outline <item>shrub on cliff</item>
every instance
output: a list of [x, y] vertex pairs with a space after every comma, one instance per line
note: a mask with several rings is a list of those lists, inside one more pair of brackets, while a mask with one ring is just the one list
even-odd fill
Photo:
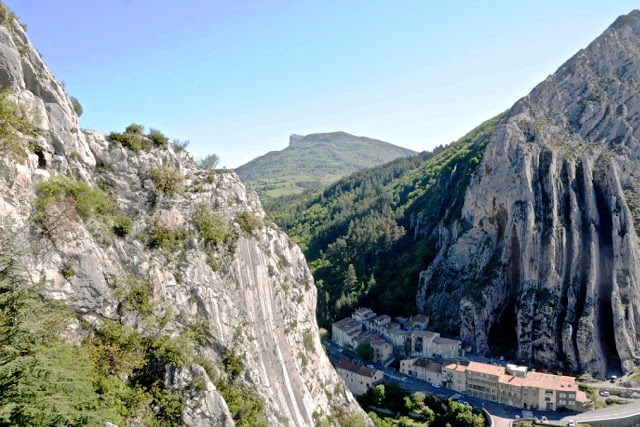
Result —
[[231, 231], [220, 215], [212, 210], [206, 203], [197, 204], [192, 220], [193, 225], [197, 229], [205, 243], [209, 244], [218, 245], [227, 241], [231, 236]]
[[184, 190], [183, 181], [183, 177], [178, 169], [165, 165], [161, 165], [151, 169], [149, 173], [152, 181], [157, 191], [165, 195], [181, 194]]

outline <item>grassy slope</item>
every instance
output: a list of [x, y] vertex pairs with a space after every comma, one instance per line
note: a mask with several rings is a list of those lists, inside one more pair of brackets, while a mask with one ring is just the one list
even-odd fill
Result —
[[236, 169], [237, 173], [250, 188], [259, 192], [261, 196], [276, 197], [284, 195], [300, 193], [307, 189], [318, 190], [353, 172], [390, 161], [396, 158], [409, 156], [416, 153], [410, 150], [381, 141], [364, 137], [358, 137], [342, 132], [308, 135], [303, 140], [280, 151], [269, 152]]
[[[447, 225], [459, 219], [465, 191], [481, 160], [484, 150], [494, 129], [505, 118], [502, 114], [484, 123], [456, 142], [428, 153], [423, 153], [357, 172], [320, 192], [286, 197], [268, 201], [265, 205], [273, 219], [300, 243], [310, 264], [319, 290], [318, 315], [320, 324], [325, 327], [346, 314], [356, 305], [367, 305], [377, 310], [391, 314], [411, 314], [416, 312], [415, 298], [419, 272], [429, 265], [436, 253], [436, 239], [431, 237], [431, 230], [441, 222]], [[421, 229], [427, 230], [426, 236], [415, 240], [409, 223], [420, 213], [423, 217]], [[350, 264], [356, 272], [356, 278], [348, 274]]]

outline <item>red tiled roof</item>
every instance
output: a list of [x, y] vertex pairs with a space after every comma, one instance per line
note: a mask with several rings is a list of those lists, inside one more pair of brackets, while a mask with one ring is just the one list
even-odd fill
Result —
[[453, 363], [449, 363], [451, 364], [444, 365], [443, 368], [444, 368], [457, 371], [460, 372], [464, 372], [467, 370], [467, 366], [462, 365]]
[[423, 368], [428, 371], [437, 373], [441, 373], [442, 367], [442, 365], [433, 361], [420, 357], [418, 357], [412, 365], [417, 366]]
[[564, 391], [579, 391], [574, 377], [556, 375], [537, 372], [529, 372], [524, 379], [523, 386], [532, 387], [549, 390]]
[[505, 369], [504, 367], [487, 364], [483, 363], [475, 362], [470, 362], [467, 368], [467, 371], [482, 373], [491, 375], [496, 376], [500, 376], [505, 374]]
[[371, 377], [371, 378], [375, 376], [377, 369], [371, 369], [364, 366], [353, 363], [345, 360], [341, 360], [336, 367], [337, 368], [349, 371], [357, 374], [363, 376]]

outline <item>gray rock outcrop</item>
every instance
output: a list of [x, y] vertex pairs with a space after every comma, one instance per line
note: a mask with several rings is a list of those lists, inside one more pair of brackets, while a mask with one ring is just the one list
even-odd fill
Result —
[[[62, 86], [56, 81], [19, 26], [8, 29], [0, 26], [0, 84], [13, 90], [12, 99], [28, 111], [40, 132], [30, 143], [30, 155], [22, 162], [3, 154], [0, 158], [0, 227], [17, 236], [22, 244], [32, 248], [27, 264], [33, 282], [43, 282], [45, 296], [64, 302], [87, 323], [98, 329], [106, 319], [114, 319], [146, 333], [176, 334], [195, 325], [205, 328], [209, 344], [198, 346], [198, 352], [219, 364], [222, 348], [234, 348], [244, 358], [243, 381], [266, 399], [266, 415], [271, 425], [311, 426], [316, 419], [339, 411], [364, 415], [323, 352], [315, 317], [316, 289], [300, 248], [267, 219], [256, 194], [248, 194], [235, 173], [201, 170], [190, 155], [172, 146], [135, 152], [109, 141], [103, 133], [80, 130], [77, 116]], [[84, 222], [61, 207], [47, 236], [33, 219], [37, 183], [55, 176], [66, 176], [86, 181], [91, 186], [104, 188], [114, 197], [120, 211], [132, 220], [132, 232], [125, 238], [108, 236], [97, 222]], [[185, 391], [186, 407], [183, 417], [185, 425], [234, 425], [227, 405], [202, 367], [195, 364], [181, 371], [167, 372], [166, 382], [180, 392], [195, 378], [201, 378], [202, 392]], [[116, 291], [121, 279], [132, 276], [149, 281], [154, 315], [168, 319], [166, 325], [146, 324], [138, 314], [121, 311], [123, 301]], [[211, 207], [238, 238], [216, 248], [205, 248], [196, 237], [191, 220], [199, 203]], [[175, 253], [149, 248], [143, 236], [152, 223], [168, 230], [184, 229], [189, 236], [183, 250]], [[182, 194], [166, 195], [156, 190], [148, 172], [161, 164], [177, 169], [186, 189]], [[251, 216], [259, 224], [250, 231], [242, 230], [236, 219], [243, 214]]]
[[640, 250], [638, 234], [640, 223], [640, 10], [619, 18], [604, 33], [513, 106], [504, 121], [494, 130], [477, 173], [466, 192], [461, 220], [451, 227], [439, 226], [440, 253], [421, 277], [417, 304], [434, 318], [459, 320], [461, 336], [475, 351], [486, 352], [493, 338], [506, 346], [512, 345], [518, 358], [590, 373], [599, 376], [620, 371], [629, 372], [640, 360]]

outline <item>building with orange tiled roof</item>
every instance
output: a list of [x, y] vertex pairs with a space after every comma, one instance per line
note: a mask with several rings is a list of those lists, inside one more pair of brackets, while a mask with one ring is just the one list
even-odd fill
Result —
[[516, 407], [522, 407], [522, 387], [524, 380], [522, 377], [505, 374], [500, 377], [498, 387], [498, 401], [501, 403]]
[[451, 363], [443, 366], [442, 370], [445, 382], [446, 382], [446, 387], [460, 393], [466, 393], [466, 373], [467, 367], [456, 362], [457, 363]]
[[578, 386], [574, 377], [565, 376], [536, 372], [529, 372], [523, 380], [522, 389], [522, 407], [529, 409], [555, 410], [562, 407], [576, 410], [576, 398], [578, 390]]
[[474, 397], [492, 401], [498, 401], [499, 381], [501, 377], [505, 374], [505, 368], [501, 366], [497, 366], [478, 362], [470, 362], [466, 369], [467, 382], [466, 386], [468, 394]]

